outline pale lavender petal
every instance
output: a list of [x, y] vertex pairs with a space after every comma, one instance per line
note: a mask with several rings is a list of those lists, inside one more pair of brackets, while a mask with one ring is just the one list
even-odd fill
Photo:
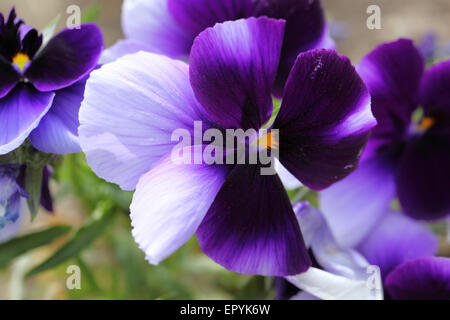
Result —
[[363, 240], [358, 249], [368, 260], [372, 264], [380, 267], [383, 277], [387, 275], [400, 264], [406, 261], [417, 258], [436, 255], [438, 248], [438, 239], [427, 227], [397, 212], [389, 211], [387, 215], [372, 229], [367, 238]]
[[354, 247], [363, 240], [381, 218], [387, 211], [396, 194], [394, 178], [395, 165], [390, 158], [380, 157], [374, 157], [361, 163], [358, 169], [348, 177], [320, 193], [319, 199], [320, 207], [333, 233], [339, 244], [345, 247]]
[[[146, 254], [148, 261], [153, 264], [157, 264], [182, 246], [195, 232], [209, 209], [226, 178], [227, 170], [225, 166], [198, 164], [175, 164], [169, 156], [141, 178], [136, 188], [131, 207], [131, 219], [133, 228], [132, 232], [135, 240]], [[194, 153], [202, 154], [202, 146], [198, 146], [183, 151], [189, 151], [195, 157]]]
[[143, 43], [148, 47], [150, 52], [158, 53], [173, 57], [188, 56], [190, 51], [194, 36], [184, 30], [174, 19], [168, 11], [167, 0], [125, 0], [122, 9], [122, 27], [125, 34], [128, 39], [136, 40]]
[[202, 108], [197, 102], [190, 86], [188, 76], [188, 67], [185, 63], [155, 54], [141, 52], [136, 54], [125, 56], [93, 72], [86, 85], [85, 98], [80, 109], [80, 124], [79, 133], [81, 147], [87, 158], [88, 163], [97, 175], [111, 182], [119, 184], [123, 189], [130, 190], [134, 189], [141, 175], [149, 171], [154, 164], [169, 153], [178, 142], [171, 142], [172, 133], [177, 129], [185, 129], [192, 134], [195, 120], [202, 120], [205, 127], [207, 123], [201, 113]]
[[102, 55], [99, 61], [101, 65], [112, 62], [125, 55], [130, 54], [136, 53], [140, 51], [144, 51], [151, 52], [153, 51], [151, 47], [145, 43], [138, 40], [130, 39], [123, 39], [125, 40], [120, 40], [116, 42], [113, 46], [103, 51]]

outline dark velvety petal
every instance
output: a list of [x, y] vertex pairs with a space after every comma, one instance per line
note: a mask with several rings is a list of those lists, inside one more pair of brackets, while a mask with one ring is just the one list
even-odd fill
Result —
[[252, 0], [176, 0], [168, 0], [168, 7], [169, 11], [174, 18], [184, 30], [195, 36], [207, 28], [212, 27], [217, 23], [244, 18], [250, 17], [253, 12]]
[[30, 85], [21, 84], [17, 86], [5, 97], [0, 100], [0, 154], [5, 154], [15, 149], [20, 146], [34, 128], [36, 128], [43, 116], [47, 113], [51, 106], [54, 95], [54, 93], [43, 93], [36, 90]]
[[167, 0], [124, 0], [122, 10], [122, 27], [126, 38], [143, 43], [147, 46], [149, 52], [157, 53], [176, 58], [188, 56], [194, 39], [194, 35], [192, 35], [181, 27], [174, 19], [169, 12], [168, 7]]
[[41, 197], [40, 202], [41, 206], [47, 210], [47, 211], [52, 212], [54, 211], [53, 202], [52, 196], [51, 195], [49, 186], [50, 180], [50, 178], [53, 172], [53, 169], [49, 166], [45, 166], [43, 170], [43, 176], [41, 190]]
[[30, 135], [30, 140], [34, 147], [43, 152], [50, 153], [59, 154], [76, 153], [81, 152], [78, 136], [78, 131], [79, 123], [78, 116], [81, 103], [84, 97], [85, 86], [87, 79], [85, 78], [66, 88], [56, 91], [54, 100], [51, 108], [42, 120], [39, 125]]
[[438, 248], [438, 238], [425, 226], [397, 212], [390, 211], [371, 231], [366, 239], [359, 245], [358, 249], [367, 259], [372, 265], [376, 265], [380, 267], [383, 277], [385, 277], [394, 269], [403, 262], [413, 259], [436, 255]]
[[280, 277], [276, 277], [275, 280], [276, 299], [279, 300], [288, 300], [298, 293], [301, 290], [289, 282], [285, 279]]
[[371, 129], [376, 125], [370, 109], [370, 96], [364, 84], [347, 58], [338, 55], [335, 51], [320, 49], [300, 54], [297, 60], [287, 83], [281, 108], [273, 127], [280, 130], [280, 162], [303, 183], [312, 189], [322, 189], [343, 178], [355, 170]]
[[204, 253], [220, 264], [232, 271], [247, 274], [257, 274], [267, 276], [280, 276], [293, 275], [306, 271], [311, 264], [310, 259], [304, 245], [300, 229], [286, 193], [278, 176], [262, 176], [259, 166], [238, 165], [233, 169], [197, 231], [197, 237]]
[[408, 261], [398, 267], [390, 273], [385, 282], [385, 288], [393, 299], [404, 300], [450, 300], [450, 258], [438, 257], [429, 257]]
[[434, 135], [432, 129], [421, 137], [415, 139], [407, 146], [397, 174], [397, 193], [404, 212], [413, 218], [420, 219], [431, 220], [443, 218], [450, 213], [450, 136]]
[[427, 116], [432, 116], [436, 117], [436, 121], [445, 121], [450, 128], [450, 61], [445, 61], [430, 68], [425, 74], [422, 81], [421, 92], [421, 104], [423, 107]]
[[357, 70], [366, 84], [372, 97], [372, 109], [378, 124], [371, 136], [371, 140], [379, 140], [379, 146], [387, 144], [403, 139], [405, 133], [409, 126], [412, 112], [418, 107], [418, 95], [421, 78], [424, 70], [424, 62], [420, 53], [410, 40], [401, 39], [397, 41], [380, 45], [363, 59], [357, 66]]
[[91, 71], [95, 68], [100, 57], [103, 47], [103, 37], [100, 29], [94, 24], [82, 25], [80, 29], [66, 29], [51, 39], [43, 50], [36, 56], [31, 65], [26, 71], [25, 75], [34, 85], [39, 91], [49, 91], [61, 89], [70, 85], [85, 77]]
[[2, 98], [8, 94], [16, 85], [20, 79], [19, 75], [10, 64], [6, 64], [6, 63], [0, 60], [0, 98]]
[[285, 83], [299, 53], [318, 48], [334, 49], [335, 45], [331, 38], [329, 37], [324, 14], [320, 0], [265, 0], [263, 1], [256, 1], [255, 15], [260, 16], [267, 16], [273, 18], [286, 19], [286, 28], [279, 68], [275, 85], [274, 91], [277, 96], [282, 96]]
[[388, 211], [396, 193], [395, 184], [395, 161], [386, 157], [372, 157], [372, 158], [361, 162], [358, 169], [346, 178], [321, 192], [319, 199], [320, 206], [333, 234], [341, 246], [346, 247], [355, 247], [366, 237]]
[[219, 24], [202, 32], [196, 39], [192, 48], [190, 59], [190, 80], [197, 98], [208, 111], [215, 120], [225, 128], [252, 128], [259, 129], [270, 117], [272, 106], [271, 90], [275, 77], [280, 55], [284, 28], [284, 21], [263, 18], [252, 18]]

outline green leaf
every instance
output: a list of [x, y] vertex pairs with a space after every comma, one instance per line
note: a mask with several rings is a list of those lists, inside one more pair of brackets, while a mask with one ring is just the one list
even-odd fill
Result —
[[52, 242], [57, 238], [61, 237], [67, 233], [71, 230], [71, 226], [56, 226], [45, 230], [33, 233], [20, 237], [18, 237], [0, 245], [0, 268], [4, 268], [10, 261], [19, 256], [29, 251], [38, 247], [46, 245]]
[[27, 275], [27, 277], [33, 276], [44, 271], [51, 269], [65, 262], [74, 257], [77, 257], [80, 252], [91, 244], [98, 236], [102, 235], [104, 231], [112, 219], [113, 215], [108, 206], [104, 206], [96, 210], [91, 219], [75, 233], [71, 239], [54, 253], [52, 256], [42, 263], [31, 270]]
[[56, 30], [56, 28], [61, 18], [61, 14], [58, 14], [51, 22], [47, 24], [47, 25], [42, 31], [43, 38], [43, 42], [41, 48], [44, 48], [53, 36]]
[[43, 172], [43, 166], [28, 165], [26, 169], [26, 180], [25, 187], [30, 197], [27, 200], [32, 220], [34, 220], [39, 209], [40, 203], [42, 186]]
[[239, 292], [236, 297], [237, 300], [265, 300], [270, 298], [274, 295], [271, 289], [272, 285], [272, 278], [267, 278], [259, 276], [253, 276], [248, 282]]
[[101, 12], [102, 7], [100, 3], [97, 2], [93, 4], [90, 7], [85, 10], [81, 20], [82, 23], [90, 23], [95, 22], [99, 19]]

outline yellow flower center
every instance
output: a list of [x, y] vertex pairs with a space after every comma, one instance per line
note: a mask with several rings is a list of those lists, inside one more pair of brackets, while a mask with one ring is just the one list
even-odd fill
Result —
[[28, 55], [20, 52], [13, 57], [12, 64], [14, 66], [22, 73], [30, 62], [30, 59]]
[[273, 135], [271, 131], [269, 131], [269, 132], [263, 135], [258, 139], [257, 143], [260, 147], [261, 146], [266, 149], [277, 149], [279, 146], [279, 142], [275, 136]]
[[423, 131], [427, 130], [433, 126], [435, 124], [436, 120], [434, 118], [430, 117], [424, 117], [420, 123], [419, 125], [419, 129], [423, 130]]

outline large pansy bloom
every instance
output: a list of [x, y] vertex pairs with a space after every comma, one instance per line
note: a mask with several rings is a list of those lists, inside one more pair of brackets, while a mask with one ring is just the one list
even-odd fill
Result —
[[[172, 132], [183, 128], [194, 136], [195, 121], [201, 121], [203, 130], [213, 128], [220, 132], [230, 129], [260, 129], [271, 118], [272, 106], [271, 89], [275, 79], [284, 35], [284, 21], [261, 17], [222, 23], [203, 31], [196, 39], [190, 55], [190, 65], [161, 55], [143, 52], [123, 57], [93, 72], [87, 84], [85, 97], [80, 110], [80, 141], [90, 166], [99, 176], [128, 190], [136, 189], [131, 207], [133, 235], [151, 263], [156, 264], [180, 247], [195, 233], [204, 252], [214, 260], [232, 271], [249, 274], [274, 275], [287, 275], [300, 273], [309, 267], [310, 261], [304, 246], [300, 230], [287, 195], [277, 175], [260, 175], [261, 164], [208, 164], [202, 159], [199, 164], [178, 164], [171, 160], [172, 149], [179, 143], [171, 141]], [[272, 127], [279, 130], [279, 141], [270, 145], [279, 146], [280, 162], [305, 184], [316, 189], [324, 188], [349, 174], [356, 166], [370, 130], [376, 124], [370, 110], [370, 95], [348, 59], [328, 50], [318, 50], [300, 54], [287, 82], [282, 107]], [[207, 146], [195, 141], [193, 146], [187, 149], [195, 159]]]
[[0, 13], [0, 154], [5, 154], [17, 148], [29, 137], [32, 144], [39, 150], [49, 153], [68, 153], [81, 151], [79, 146], [77, 134], [78, 120], [77, 116], [84, 90], [84, 79], [96, 65], [103, 47], [103, 41], [101, 31], [94, 25], [83, 25], [78, 29], [64, 30], [46, 42], [36, 30], [24, 24], [22, 20], [17, 18], [13, 8], [6, 19]]
[[[372, 108], [378, 123], [372, 134], [358, 170], [347, 178], [321, 194], [321, 207], [334, 229], [337, 237], [344, 244], [352, 246], [358, 243], [388, 210], [392, 200], [398, 197], [404, 212], [415, 219], [433, 220], [443, 218], [450, 213], [450, 61], [439, 63], [425, 72], [423, 59], [411, 40], [401, 40], [381, 45], [363, 59], [356, 68], [367, 85], [372, 97]], [[424, 115], [412, 122], [414, 112], [421, 105]]]
[[334, 43], [329, 36], [323, 11], [319, 0], [160, 0], [125, 0], [122, 9], [122, 24], [126, 39], [120, 41], [111, 48], [105, 51], [102, 62], [109, 62], [125, 54], [137, 52], [141, 50], [157, 53], [177, 58], [189, 56], [191, 47], [195, 38], [200, 32], [221, 22], [254, 16], [267, 16], [273, 18], [286, 20], [286, 28], [280, 62], [275, 84], [273, 88], [275, 93], [280, 97], [283, 92], [283, 88], [292, 67], [299, 53], [316, 48], [334, 48]]

